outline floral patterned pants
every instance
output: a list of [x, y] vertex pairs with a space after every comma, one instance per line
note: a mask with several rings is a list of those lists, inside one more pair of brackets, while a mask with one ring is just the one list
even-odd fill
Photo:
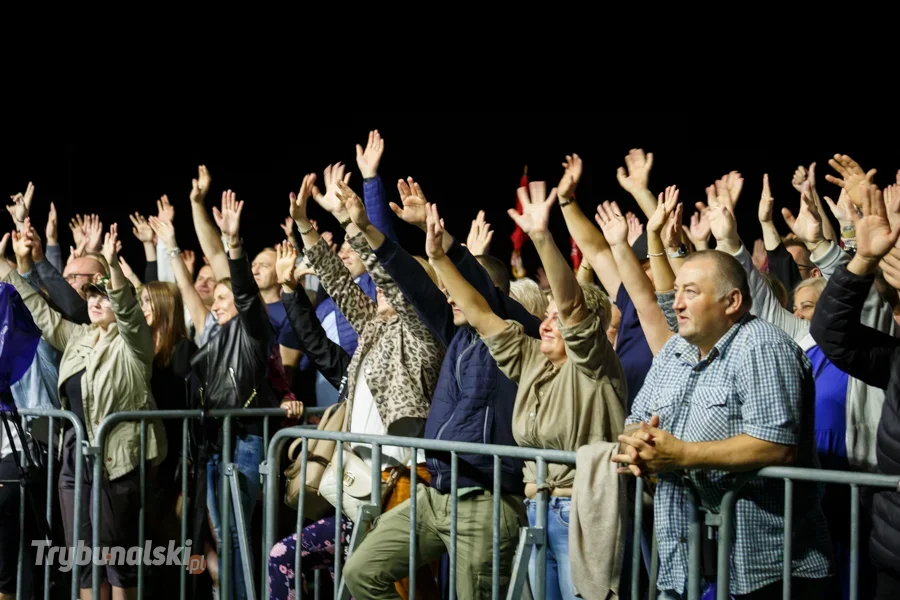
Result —
[[[315, 522], [303, 529], [301, 537], [301, 568], [306, 576], [316, 569], [328, 567], [333, 577], [333, 569], [335, 549], [334, 543], [335, 531], [335, 516], [331, 515]], [[274, 600], [301, 600], [295, 597], [296, 574], [294, 568], [298, 543], [297, 535], [293, 534], [274, 545], [269, 555], [269, 597]], [[342, 551], [346, 560], [349, 543], [355, 523], [345, 517], [341, 517]]]

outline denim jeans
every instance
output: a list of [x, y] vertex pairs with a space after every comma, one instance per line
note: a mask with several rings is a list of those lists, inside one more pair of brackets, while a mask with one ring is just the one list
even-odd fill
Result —
[[[246, 524], [249, 525], [261, 487], [259, 466], [263, 459], [262, 437], [253, 435], [246, 435], [235, 439], [233, 462], [237, 469], [241, 503]], [[229, 581], [222, 581], [220, 572], [220, 585], [230, 585], [230, 597], [236, 600], [243, 600], [247, 599], [242, 557], [240, 552], [239, 537], [233, 510], [230, 512], [231, 555]], [[214, 529], [220, 554], [222, 545], [221, 530], [222, 521], [219, 509], [219, 482], [221, 454], [213, 454], [207, 464], [207, 506]], [[254, 572], [252, 563], [253, 549], [248, 548], [251, 557], [250, 572]]]
[[[569, 554], [569, 518], [571, 502], [571, 498], [557, 497], [550, 497], [548, 504], [547, 527], [546, 580], [545, 578], [546, 600], [575, 600], [575, 592], [571, 577]], [[529, 576], [533, 596], [537, 597], [534, 585], [537, 566], [537, 553], [533, 550], [529, 565]], [[536, 523], [536, 501], [532, 500], [525, 501], [529, 525], [533, 527]]]

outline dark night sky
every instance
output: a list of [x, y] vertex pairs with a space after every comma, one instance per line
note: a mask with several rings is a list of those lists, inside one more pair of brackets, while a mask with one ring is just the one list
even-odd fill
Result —
[[[281, 240], [279, 224], [287, 214], [287, 193], [298, 188], [304, 172], [320, 173], [327, 163], [341, 160], [353, 167], [352, 187], [361, 193], [361, 179], [355, 163], [354, 144], [364, 143], [369, 129], [378, 128], [387, 142], [380, 170], [391, 200], [397, 200], [397, 177], [415, 176], [430, 201], [437, 202], [451, 232], [464, 239], [476, 211], [483, 207], [496, 231], [491, 253], [506, 260], [510, 254], [512, 223], [504, 211], [514, 205], [515, 192], [524, 164], [529, 165], [529, 178], [548, 180], [548, 189], [558, 182], [565, 153], [578, 152], [585, 160], [585, 175], [579, 188], [579, 202], [590, 215], [599, 201], [612, 198], [632, 211], [637, 208], [616, 182], [615, 171], [630, 148], [641, 147], [656, 154], [649, 187], [657, 193], [670, 183], [679, 185], [687, 219], [694, 200], [705, 200], [704, 187], [729, 170], [740, 170], [746, 181], [738, 212], [743, 238], [754, 239], [759, 231], [755, 216], [763, 172], [769, 172], [777, 207], [797, 208], [800, 199], [789, 183], [796, 165], [819, 161], [819, 193], [837, 198], [838, 189], [824, 181], [829, 156], [837, 152], [850, 154], [866, 168], [879, 168], [878, 184], [891, 183], [900, 164], [900, 149], [883, 146], [875, 128], [857, 136], [833, 131], [825, 118], [812, 125], [754, 115], [725, 118], [684, 113], [462, 113], [333, 113], [300, 124], [256, 117], [208, 123], [199, 128], [129, 124], [100, 126], [72, 137], [37, 134], [6, 156], [0, 179], [4, 195], [22, 191], [30, 179], [37, 188], [32, 214], [42, 232], [50, 200], [56, 202], [60, 218], [61, 244], [70, 245], [67, 221], [75, 213], [97, 212], [107, 226], [115, 220], [124, 232], [125, 254], [137, 271], [142, 265], [140, 245], [130, 234], [129, 211], [155, 212], [155, 199], [165, 192], [176, 207], [176, 226], [181, 247], [199, 250], [189, 219], [188, 195], [197, 164], [206, 163], [214, 179], [208, 205], [229, 187], [246, 202], [242, 232], [250, 252]], [[399, 222], [400, 239], [413, 252], [424, 253], [422, 234]], [[324, 229], [338, 230], [338, 225], [316, 208], [312, 214]], [[552, 224], [561, 244], [566, 240], [562, 217], [556, 210]], [[1, 230], [12, 229], [12, 221], [4, 214]]]

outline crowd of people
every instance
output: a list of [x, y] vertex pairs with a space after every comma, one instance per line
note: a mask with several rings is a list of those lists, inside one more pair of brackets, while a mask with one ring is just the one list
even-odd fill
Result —
[[[32, 184], [7, 207], [16, 228], [0, 240], [2, 289], [15, 292], [17, 327], [34, 338], [13, 348], [28, 359], [9, 389], [16, 408], [60, 408], [73, 412], [92, 447], [104, 418], [121, 411], [282, 408], [289, 426], [310, 406], [330, 407], [330, 430], [578, 452], [576, 465], [550, 464], [540, 477], [535, 460], [500, 459], [499, 537], [493, 528], [495, 460], [490, 455], [450, 453], [350, 444], [343, 447], [345, 468], [382, 471], [383, 511], [354, 552], [346, 554], [359, 515], [318, 500], [297, 534], [287, 528], [267, 556], [269, 597], [296, 600], [295, 588], [308, 589], [318, 568], [334, 574], [336, 529], [340, 531], [346, 586], [358, 600], [409, 597], [409, 528], [417, 532], [416, 598], [439, 598], [448, 575], [439, 566], [451, 546], [451, 493], [456, 493], [455, 587], [458, 598], [489, 598], [493, 587], [493, 551], [499, 550], [501, 587], [505, 595], [522, 526], [546, 525], [546, 599], [630, 597], [634, 478], [647, 481], [641, 581], [645, 583], [653, 537], [659, 546], [658, 588], [645, 597], [682, 600], [688, 598], [689, 530], [694, 509], [716, 512], [725, 494], [748, 473], [770, 465], [900, 474], [900, 326], [900, 176], [882, 191], [868, 172], [847, 155], [834, 155], [826, 179], [840, 196], [820, 197], [815, 164], [797, 169], [792, 182], [800, 198], [800, 211], [781, 210], [788, 234], [779, 234], [767, 174], [757, 206], [763, 239], [744, 244], [735, 218], [737, 202], [749, 203], [740, 172], [727, 173], [706, 189], [706, 200], [686, 209], [674, 185], [655, 196], [648, 186], [654, 155], [632, 149], [616, 176], [644, 215], [625, 214], [614, 201], [597, 204], [593, 223], [575, 194], [585, 166], [579, 155], [566, 156], [557, 187], [535, 180], [519, 188], [517, 208], [508, 210], [518, 235], [532, 243], [541, 264], [533, 280], [524, 271], [518, 249], [509, 263], [489, 254], [492, 228], [479, 211], [466, 238], [455, 237], [414, 178], [397, 182], [398, 195], [389, 195], [377, 171], [386, 145], [377, 130], [355, 151], [363, 197], [354, 191], [346, 164], [328, 165], [321, 179], [309, 173], [289, 197], [283, 239], [251, 256], [240, 234], [246, 205], [229, 189], [208, 213], [211, 174], [201, 165], [188, 199], [200, 253], [180, 249], [173, 224], [178, 203], [160, 197], [155, 216], [131, 215], [132, 235], [143, 245], [146, 263], [141, 277], [120, 255], [123, 240], [116, 223], [105, 229], [99, 215], [74, 215], [68, 224], [74, 240], [64, 262], [54, 205], [41, 233], [32, 220], [35, 189]], [[181, 422], [150, 417], [143, 440], [139, 422], [117, 423], [100, 452], [86, 460], [71, 426], [61, 432], [57, 488], [64, 546], [93, 545], [90, 503], [82, 500], [79, 529], [74, 528], [74, 496], [101, 487], [101, 546], [139, 546], [142, 460], [151, 479], [149, 539], [179, 540], [181, 512], [188, 512], [193, 546], [209, 568], [191, 584], [196, 597], [227, 587], [231, 598], [246, 598], [245, 572], [240, 546], [260, 508], [260, 465], [265, 459], [262, 420], [237, 418], [232, 440], [212, 418], [193, 423], [185, 446]], [[850, 491], [844, 484], [796, 484], [791, 553], [793, 598], [849, 598], [851, 558]], [[783, 480], [750, 479], [738, 494], [730, 567], [731, 597], [750, 600], [782, 597], [785, 514]], [[900, 492], [864, 492], [860, 514], [859, 598], [900, 598]], [[0, 598], [34, 594], [41, 583], [26, 555], [24, 579], [17, 580], [19, 496], [0, 487]], [[3, 479], [21, 477], [55, 432], [0, 427]], [[230, 447], [247, 531], [219, 509], [224, 447]], [[101, 568], [103, 598], [135, 598], [139, 567], [112, 563]], [[703, 535], [701, 566], [707, 595], [715, 589], [717, 535]], [[550, 234], [550, 215], [559, 209], [576, 248], [571, 265]], [[423, 231], [424, 246], [403, 248], [394, 226], [396, 218]], [[150, 585], [159, 595], [178, 589], [178, 570], [160, 570]], [[332, 215], [343, 241], [308, 216], [311, 201]], [[220, 580], [217, 557], [226, 543], [233, 561], [227, 580]], [[92, 568], [80, 569], [81, 598], [91, 598]], [[537, 552], [527, 566], [532, 587], [537, 579]], [[103, 481], [93, 481], [93, 460], [102, 461]], [[181, 466], [186, 455], [190, 486], [183, 490]], [[325, 477], [315, 482], [328, 502]], [[293, 572], [300, 551], [303, 572]]]

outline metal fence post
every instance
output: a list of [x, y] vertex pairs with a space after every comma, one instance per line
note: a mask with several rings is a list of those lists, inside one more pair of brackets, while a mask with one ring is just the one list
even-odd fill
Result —
[[[633, 525], [633, 550], [630, 558], [632, 567], [631, 580], [631, 596], [632, 600], [639, 600], [640, 596], [640, 577], [641, 555], [641, 545], [643, 521], [643, 495], [644, 481], [642, 477], [637, 477], [635, 484], [634, 520]], [[629, 557], [624, 557], [623, 560], [628, 560]], [[651, 598], [653, 590], [650, 590]]]
[[543, 531], [542, 542], [537, 546], [536, 559], [535, 580], [531, 583], [535, 591], [536, 600], [545, 600], [546, 594], [546, 563], [548, 536], [547, 528], [548, 506], [548, 491], [541, 489], [545, 482], [547, 474], [547, 464], [543, 458], [538, 457], [536, 462], [537, 468], [536, 478], [537, 490], [536, 518], [535, 527]]
[[501, 591], [500, 580], [500, 527], [502, 494], [501, 483], [501, 472], [502, 462], [499, 456], [493, 455], [493, 513], [492, 522], [493, 526], [492, 537], [492, 600], [499, 600]]
[[785, 478], [784, 501], [783, 569], [782, 577], [783, 581], [783, 600], [791, 600], [792, 553], [793, 511], [793, 498], [794, 486], [793, 481]]
[[416, 519], [417, 485], [417, 461], [418, 453], [416, 449], [412, 448], [409, 468], [410, 470], [410, 527], [409, 550], [409, 600], [415, 600], [416, 594], [416, 578], [417, 574], [416, 553], [417, 540]]
[[219, 596], [221, 600], [229, 600], [230, 596], [231, 568], [231, 526], [230, 522], [231, 512], [231, 488], [227, 479], [226, 468], [231, 465], [233, 452], [232, 441], [232, 428], [231, 415], [224, 417], [223, 426], [223, 441], [219, 464], [219, 515], [220, 527], [219, 552]]

